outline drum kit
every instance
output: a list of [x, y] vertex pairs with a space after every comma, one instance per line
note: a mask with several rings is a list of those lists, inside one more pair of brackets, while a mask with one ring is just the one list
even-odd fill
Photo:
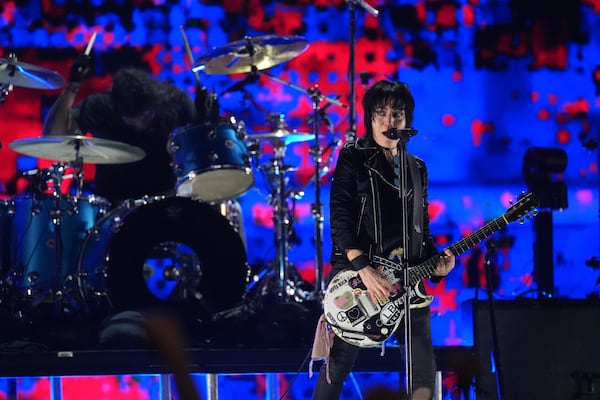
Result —
[[[258, 280], [276, 280], [262, 287], [275, 288], [275, 297], [284, 302], [311, 300], [321, 293], [319, 280], [312, 292], [300, 292], [288, 258], [292, 219], [288, 200], [297, 193], [288, 188], [288, 173], [294, 169], [285, 163], [286, 148], [292, 144], [313, 141], [311, 153], [315, 161], [315, 176], [322, 177], [322, 154], [318, 131], [319, 106], [323, 101], [343, 106], [338, 100], [325, 97], [315, 88], [305, 90], [267, 74], [263, 70], [296, 57], [308, 47], [305, 39], [295, 36], [265, 36], [246, 39], [216, 48], [194, 61], [192, 71], [210, 74], [263, 74], [304, 92], [314, 101], [313, 133], [299, 132], [288, 127], [283, 114], [274, 113], [268, 117], [271, 131], [264, 133], [247, 133], [243, 121], [218, 119], [179, 128], [171, 133], [166, 144], [176, 182], [173, 196], [150, 196], [126, 201], [116, 206], [101, 197], [84, 192], [83, 165], [131, 163], [145, 158], [143, 149], [116, 141], [78, 135], [53, 136], [18, 139], [8, 145], [19, 154], [54, 161], [48, 169], [27, 171], [20, 175], [42, 183], [29, 193], [16, 195], [0, 203], [1, 251], [0, 310], [20, 318], [45, 304], [61, 315], [165, 305], [172, 303], [209, 317], [231, 310], [246, 302], [251, 287], [255, 287]], [[247, 262], [241, 217], [231, 204], [255, 184], [254, 169], [266, 172], [270, 185], [269, 203], [273, 208], [277, 255], [271, 267], [254, 276]], [[5, 96], [14, 86], [60, 89], [65, 83], [59, 74], [10, 58], [0, 60], [0, 86]], [[322, 218], [318, 179], [312, 179], [316, 186], [317, 199], [313, 206], [317, 247], [321, 245]], [[266, 164], [260, 165], [261, 145], [269, 143], [275, 154]], [[61, 189], [66, 178], [73, 178], [74, 188], [67, 194]], [[322, 274], [321, 247], [317, 251], [317, 277]]]

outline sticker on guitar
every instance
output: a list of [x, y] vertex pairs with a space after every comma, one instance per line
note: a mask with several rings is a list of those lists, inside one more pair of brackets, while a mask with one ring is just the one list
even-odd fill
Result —
[[[334, 276], [325, 292], [323, 302], [325, 318], [335, 334], [344, 341], [360, 347], [376, 346], [388, 339], [398, 328], [404, 317], [405, 290], [401, 290], [387, 298], [373, 302], [357, 271], [351, 270], [343, 270]], [[511, 222], [518, 221], [522, 223], [540, 203], [533, 193], [528, 193], [519, 197], [518, 201], [503, 214], [447, 248], [456, 256], [460, 255], [497, 231], [503, 229]], [[408, 267], [408, 284], [411, 288], [410, 308], [428, 307], [434, 297], [426, 295], [422, 280], [433, 276], [439, 256], [435, 255], [417, 266]], [[401, 289], [407, 287], [403, 283], [405, 267], [398, 263], [379, 256], [373, 256], [371, 261], [385, 278], [397, 288]]]

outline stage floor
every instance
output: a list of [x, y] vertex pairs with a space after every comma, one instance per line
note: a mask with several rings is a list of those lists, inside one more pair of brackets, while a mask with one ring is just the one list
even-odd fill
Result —
[[[122, 374], [159, 374], [170, 372], [160, 354], [148, 344], [142, 322], [142, 315], [139, 311], [125, 310], [100, 317], [96, 315], [54, 315], [48, 311], [29, 321], [5, 317], [2, 324], [0, 348], [0, 376], [8, 377], [29, 376], [99, 375]], [[187, 344], [185, 351], [190, 363], [190, 371], [197, 373], [229, 374], [234, 373], [307, 372], [316, 324], [322, 310], [319, 302], [301, 302], [263, 304], [258, 308], [243, 307], [233, 310], [228, 316], [216, 319], [204, 320], [181, 309], [168, 309], [182, 321]], [[435, 347], [439, 370], [460, 372], [469, 381], [476, 371], [474, 347]], [[402, 364], [399, 347], [389, 340], [383, 357], [379, 347], [362, 350], [356, 363], [355, 371], [397, 371]]]

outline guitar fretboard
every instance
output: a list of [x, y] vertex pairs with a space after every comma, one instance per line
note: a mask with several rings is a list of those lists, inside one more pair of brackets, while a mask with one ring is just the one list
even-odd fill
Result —
[[[455, 256], [460, 255], [497, 231], [507, 226], [508, 222], [503, 215], [488, 223], [475, 231], [447, 248]], [[435, 255], [417, 266], [408, 268], [409, 282], [411, 286], [417, 284], [421, 279], [431, 277], [436, 268], [440, 255]], [[399, 264], [379, 256], [374, 256], [373, 261], [378, 264], [392, 268], [400, 271], [404, 268]]]

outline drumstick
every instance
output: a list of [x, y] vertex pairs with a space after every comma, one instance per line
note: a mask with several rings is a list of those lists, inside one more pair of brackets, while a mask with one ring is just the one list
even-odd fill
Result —
[[90, 54], [95, 41], [96, 36], [96, 32], [93, 32], [92, 36], [84, 52], [85, 55], [89, 55]]
[[[180, 30], [184, 43], [184, 44], [189, 61], [192, 66], [193, 66], [194, 61], [193, 56], [187, 37], [185, 33], [184, 28], [181, 24], [180, 26]], [[194, 76], [197, 84], [199, 85], [200, 83], [199, 77], [197, 72], [195, 70], [194, 72]]]

